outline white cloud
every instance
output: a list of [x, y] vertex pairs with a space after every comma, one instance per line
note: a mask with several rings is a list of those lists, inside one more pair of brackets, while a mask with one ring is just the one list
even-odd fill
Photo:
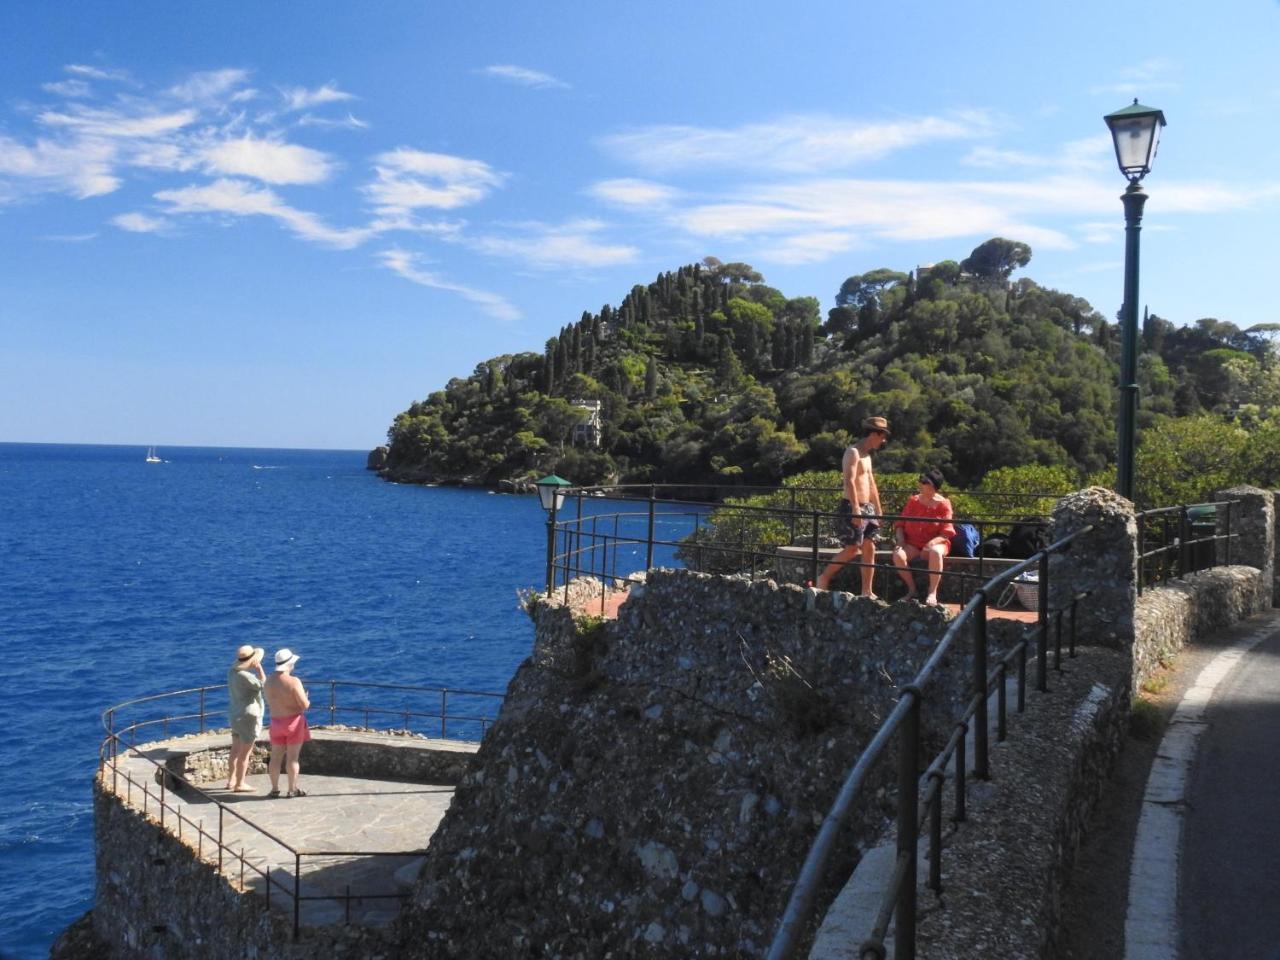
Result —
[[89, 96], [92, 91], [91, 86], [83, 80], [75, 78], [69, 78], [64, 80], [42, 84], [42, 89], [60, 96], [72, 98], [81, 98]]
[[90, 233], [74, 234], [47, 235], [41, 238], [46, 241], [64, 243], [81, 243], [90, 241], [97, 238], [98, 234], [95, 232]]
[[347, 101], [357, 99], [354, 95], [341, 90], [333, 83], [328, 83], [316, 89], [312, 90], [299, 86], [280, 89], [280, 93], [285, 102], [285, 109], [289, 111], [297, 111], [328, 103]]
[[821, 232], [795, 234], [784, 238], [777, 244], [762, 252], [762, 259], [791, 265], [826, 261], [836, 254], [846, 252], [855, 246], [855, 239], [847, 233], [838, 231], [825, 231]]
[[527, 87], [538, 89], [550, 89], [554, 88], [567, 89], [571, 85], [547, 73], [511, 64], [485, 66], [480, 72], [485, 75]]
[[406, 279], [423, 286], [456, 293], [481, 307], [484, 311], [498, 320], [509, 321], [519, 320], [522, 315], [518, 309], [502, 296], [448, 281], [420, 267], [417, 255], [399, 248], [393, 248], [381, 252], [378, 257], [383, 266]]
[[82, 199], [107, 194], [119, 188], [121, 181], [112, 172], [117, 150], [113, 143], [98, 141], [64, 144], [40, 138], [31, 147], [0, 135], [0, 174], [26, 180], [38, 189], [69, 193]]
[[656, 126], [608, 136], [599, 141], [603, 148], [618, 158], [655, 170], [698, 169], [708, 167], [751, 168], [796, 173], [844, 168], [881, 157], [898, 150], [930, 142], [973, 138], [989, 133], [993, 124], [984, 113], [968, 112], [946, 117], [931, 117], [879, 122], [859, 122], [827, 116], [800, 116], [730, 128], [714, 128], [679, 125]]
[[[492, 235], [469, 238], [465, 242], [474, 249], [490, 254], [514, 258], [538, 268], [581, 267], [591, 268], [609, 266], [633, 261], [638, 255], [637, 249], [630, 246], [604, 243], [596, 238], [604, 225], [595, 220], [579, 220], [556, 226], [541, 224], [526, 224], [513, 228], [511, 235], [496, 236]], [[515, 235], [517, 229], [523, 235]]]
[[338, 249], [352, 249], [386, 228], [379, 223], [363, 228], [333, 228], [313, 213], [292, 208], [270, 189], [257, 187], [239, 180], [221, 179], [210, 184], [157, 192], [154, 198], [168, 205], [168, 213], [175, 214], [221, 213], [238, 216], [262, 215], [272, 218], [302, 238]]
[[68, 64], [64, 68], [68, 73], [93, 79], [113, 81], [124, 80], [128, 78], [128, 72], [121, 70], [109, 70], [82, 64]]
[[181, 83], [169, 89], [168, 94], [180, 100], [195, 102], [206, 102], [229, 96], [235, 88], [244, 84], [249, 78], [249, 71], [235, 68], [227, 68], [194, 73]]
[[639, 179], [623, 178], [597, 182], [589, 188], [588, 193], [596, 198], [621, 207], [650, 208], [657, 208], [666, 206], [679, 196], [679, 191], [666, 185]]
[[140, 233], [162, 233], [171, 225], [166, 220], [135, 212], [131, 212], [115, 216], [111, 221], [114, 225], [126, 231]]
[[1114, 94], [1135, 97], [1157, 91], [1179, 89], [1179, 84], [1166, 78], [1168, 74], [1175, 72], [1178, 67], [1174, 62], [1164, 58], [1149, 58], [1135, 65], [1121, 70], [1119, 74], [1119, 80], [1113, 83], [1090, 87], [1091, 94]]
[[344, 119], [333, 119], [321, 117], [311, 114], [304, 114], [295, 121], [295, 125], [301, 127], [316, 127], [320, 128], [361, 130], [369, 127], [368, 123], [359, 119], [348, 113]]
[[304, 184], [321, 182], [329, 177], [332, 168], [328, 157], [322, 152], [298, 145], [244, 136], [211, 144], [203, 150], [202, 156], [206, 169], [214, 175], [247, 176], [272, 184]]
[[450, 155], [400, 148], [375, 157], [376, 180], [361, 188], [381, 214], [401, 214], [420, 208], [451, 209], [478, 202], [503, 183], [506, 177], [483, 162]]
[[43, 126], [65, 129], [74, 133], [87, 136], [129, 139], [157, 137], [173, 133], [189, 126], [198, 119], [196, 110], [186, 109], [165, 113], [148, 112], [137, 115], [132, 115], [113, 110], [75, 106], [66, 111], [46, 110], [37, 115], [37, 119]]

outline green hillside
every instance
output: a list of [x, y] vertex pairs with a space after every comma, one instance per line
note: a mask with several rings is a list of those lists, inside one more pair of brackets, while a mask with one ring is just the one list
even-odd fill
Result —
[[[957, 486], [972, 485], [991, 469], [1032, 464], [1065, 467], [1082, 478], [1105, 471], [1114, 459], [1118, 330], [1084, 300], [1010, 275], [1031, 260], [1027, 245], [995, 237], [967, 256], [906, 272], [883, 269], [847, 278], [825, 320], [815, 297], [787, 297], [746, 264], [706, 259], [631, 288], [619, 305], [588, 312], [547, 341], [545, 352], [497, 356], [397, 415], [389, 431], [388, 477], [401, 480], [485, 484], [554, 472], [577, 483], [624, 481], [774, 483], [803, 470], [833, 468], [865, 415], [885, 415], [894, 427], [893, 441], [877, 458], [884, 472], [937, 464]], [[1181, 329], [1153, 315], [1143, 325], [1141, 430], [1150, 431], [1175, 419], [1217, 413], [1226, 427], [1271, 428], [1280, 391], [1272, 324], [1243, 331], [1211, 318]], [[599, 402], [599, 436], [582, 428]]]

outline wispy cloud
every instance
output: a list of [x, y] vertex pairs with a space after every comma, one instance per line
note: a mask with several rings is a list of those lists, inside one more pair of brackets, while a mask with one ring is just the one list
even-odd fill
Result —
[[402, 214], [421, 208], [448, 210], [478, 202], [503, 183], [506, 177], [481, 161], [451, 155], [422, 151], [403, 147], [379, 155], [374, 159], [376, 179], [362, 188], [379, 213], [386, 215]]
[[1164, 58], [1149, 58], [1133, 66], [1121, 70], [1117, 81], [1108, 84], [1096, 85], [1090, 88], [1090, 94], [1112, 94], [1137, 97], [1159, 91], [1179, 89], [1180, 84], [1168, 77], [1177, 71], [1177, 66], [1174, 62]]
[[127, 71], [116, 69], [106, 69], [83, 64], [69, 64], [64, 67], [66, 72], [79, 76], [98, 80], [111, 81], [119, 81], [128, 79], [129, 75]]
[[182, 101], [205, 103], [234, 95], [233, 91], [247, 82], [250, 75], [248, 70], [233, 68], [225, 68], [217, 70], [198, 72], [191, 75], [184, 81], [172, 87], [167, 91], [168, 95]]
[[624, 208], [645, 208], [649, 209], [665, 207], [677, 198], [680, 192], [672, 187], [646, 180], [623, 178], [597, 182], [588, 189], [588, 194], [607, 203]]
[[11, 177], [39, 191], [65, 192], [82, 199], [111, 193], [120, 186], [121, 180], [113, 173], [117, 148], [113, 143], [98, 141], [62, 143], [41, 138], [28, 145], [0, 135], [0, 177]]
[[44, 241], [62, 243], [84, 243], [96, 239], [99, 235], [95, 232], [87, 232], [89, 233], [71, 234], [65, 234], [47, 235], [40, 238]]
[[205, 148], [202, 156], [206, 168], [212, 175], [247, 176], [272, 184], [305, 184], [321, 182], [329, 177], [333, 165], [325, 153], [303, 146], [245, 136], [212, 144]]
[[632, 262], [640, 252], [633, 246], [603, 242], [598, 238], [605, 225], [595, 220], [576, 220], [562, 225], [532, 224], [516, 224], [501, 236], [491, 235], [466, 238], [463, 242], [481, 252], [517, 259], [530, 266], [546, 269], [565, 267], [570, 268], [596, 268]]
[[169, 221], [135, 212], [130, 212], [113, 217], [111, 221], [117, 227], [128, 232], [143, 233], [163, 233], [171, 226]]
[[825, 261], [835, 255], [850, 250], [857, 245], [855, 238], [847, 233], [839, 231], [824, 231], [811, 233], [799, 233], [786, 237], [771, 247], [760, 252], [769, 261], [787, 264], [800, 264]]
[[348, 113], [346, 117], [337, 119], [323, 117], [312, 114], [304, 114], [295, 121], [295, 125], [299, 127], [313, 127], [325, 129], [337, 129], [360, 130], [368, 129], [369, 124]]
[[687, 125], [660, 125], [610, 135], [600, 139], [600, 145], [612, 155], [646, 169], [664, 171], [705, 168], [760, 169], [792, 174], [844, 169], [909, 147], [945, 140], [963, 140], [988, 135], [994, 126], [987, 114], [974, 111], [949, 116], [863, 122], [828, 116], [799, 116], [729, 128], [700, 127]]
[[511, 64], [489, 65], [479, 71], [481, 74], [522, 86], [537, 89], [568, 89], [571, 85], [551, 75], [537, 70]]
[[198, 115], [194, 110], [186, 109], [162, 113], [154, 112], [131, 114], [116, 110], [74, 105], [65, 110], [47, 110], [38, 114], [37, 119], [45, 127], [62, 128], [86, 136], [116, 138], [148, 138], [173, 133], [194, 123]]
[[77, 78], [69, 78], [64, 80], [42, 84], [42, 87], [45, 91], [69, 98], [79, 98], [88, 97], [92, 92], [92, 86], [85, 81]]
[[506, 321], [518, 320], [522, 315], [518, 308], [500, 295], [480, 290], [446, 280], [435, 273], [421, 268], [419, 255], [399, 248], [392, 248], [379, 253], [378, 258], [383, 266], [411, 282], [427, 287], [455, 293], [474, 303], [495, 319]]
[[235, 216], [264, 216], [274, 219], [286, 228], [304, 239], [338, 249], [353, 249], [386, 228], [379, 224], [356, 228], [339, 228], [330, 226], [316, 214], [291, 207], [270, 189], [231, 179], [220, 179], [212, 183], [156, 192], [155, 199], [167, 205], [169, 214], [223, 214]]
[[336, 84], [331, 82], [313, 90], [300, 86], [281, 88], [280, 92], [285, 104], [285, 109], [289, 111], [298, 111], [329, 103], [342, 102], [357, 99], [354, 95], [338, 88]]

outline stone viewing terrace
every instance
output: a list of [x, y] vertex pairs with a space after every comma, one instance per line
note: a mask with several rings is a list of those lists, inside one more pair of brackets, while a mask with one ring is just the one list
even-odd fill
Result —
[[[317, 702], [328, 692], [330, 704], [313, 706], [313, 716], [352, 717], [361, 725], [316, 725], [302, 755], [302, 797], [268, 798], [267, 743], [255, 746], [247, 781], [254, 793], [232, 793], [226, 789], [229, 737], [227, 730], [200, 729], [223, 713], [224, 687], [184, 691], [114, 707], [103, 717], [108, 729], [95, 791], [99, 858], [98, 904], [119, 902], [121, 918], [154, 912], [130, 901], [170, 900], [165, 923], [120, 932], [126, 944], [178, 936], [199, 941], [221, 937], [219, 911], [208, 907], [226, 897], [255, 896], [266, 913], [250, 912], [276, 934], [295, 941], [304, 934], [378, 941], [397, 914], [422, 864], [422, 856], [502, 699], [492, 694], [331, 682], [310, 685]], [[439, 700], [434, 710], [423, 710], [422, 699]], [[373, 729], [379, 721], [396, 729]], [[350, 691], [361, 687], [359, 700]]]

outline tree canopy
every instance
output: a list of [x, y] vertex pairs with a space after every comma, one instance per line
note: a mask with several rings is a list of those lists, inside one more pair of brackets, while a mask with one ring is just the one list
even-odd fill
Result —
[[[1104, 475], [1114, 462], [1118, 336], [1105, 318], [1079, 297], [1008, 276], [1031, 261], [1028, 245], [998, 237], [979, 245], [962, 262], [944, 261], [916, 274], [883, 267], [849, 277], [835, 293], [836, 306], [821, 323], [818, 299], [776, 291], [752, 266], [706, 258], [631, 288], [618, 304], [586, 312], [546, 341], [543, 353], [504, 354], [491, 359], [400, 413], [390, 427], [388, 469], [395, 478], [477, 484], [553, 472], [579, 483], [650, 480], [731, 483], [773, 483], [806, 470], [831, 470], [867, 415], [887, 416], [894, 428], [893, 443], [876, 456], [883, 471], [940, 467], [956, 487], [976, 484], [993, 470], [1039, 465], [1080, 477]], [[1256, 432], [1274, 428], [1280, 395], [1275, 323], [1241, 328], [1211, 317], [1181, 328], [1151, 313], [1142, 326], [1140, 441], [1154, 451], [1165, 434], [1198, 443], [1209, 431], [1204, 426], [1169, 435], [1179, 417], [1207, 418]], [[1256, 457], [1244, 463], [1257, 481], [1273, 477]], [[599, 403], [599, 434], [585, 428]]]

